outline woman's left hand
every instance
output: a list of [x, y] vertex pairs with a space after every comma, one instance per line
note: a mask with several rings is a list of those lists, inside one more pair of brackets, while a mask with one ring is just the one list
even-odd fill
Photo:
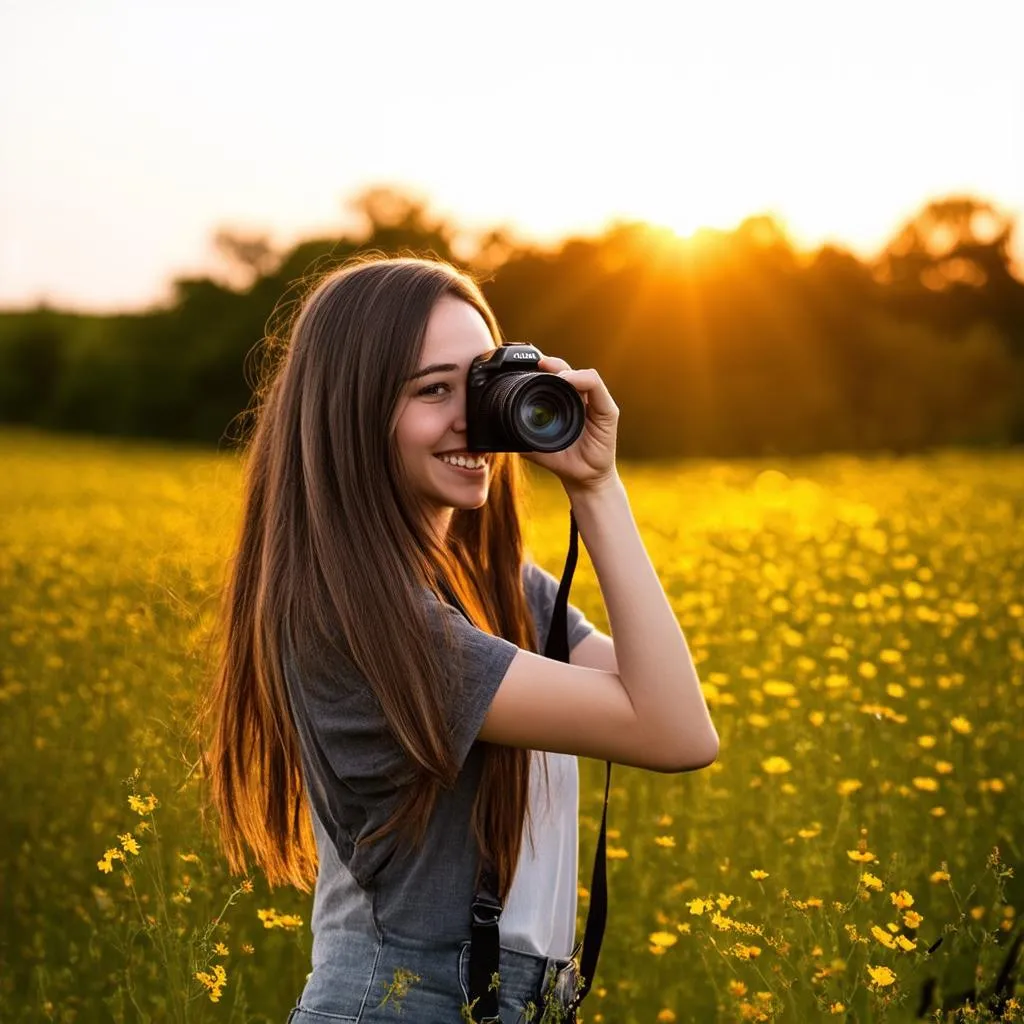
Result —
[[557, 373], [576, 389], [585, 404], [586, 414], [583, 432], [573, 444], [559, 452], [550, 453], [532, 452], [521, 453], [523, 458], [548, 470], [559, 477], [567, 491], [595, 489], [618, 477], [615, 454], [619, 410], [603, 381], [594, 369], [573, 370], [567, 362], [557, 357], [543, 356], [538, 363], [539, 371]]

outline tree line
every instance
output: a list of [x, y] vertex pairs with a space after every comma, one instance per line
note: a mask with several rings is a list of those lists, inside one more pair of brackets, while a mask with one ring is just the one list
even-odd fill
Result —
[[376, 187], [352, 200], [365, 228], [333, 237], [306, 240], [279, 252], [263, 237], [220, 232], [215, 239], [236, 279], [231, 285], [211, 277], [178, 278], [171, 306], [142, 313], [100, 316], [47, 309], [0, 313], [0, 421], [51, 429], [229, 445], [241, 443], [262, 367], [286, 337], [287, 322], [311, 279], [361, 251], [438, 256], [475, 273], [509, 341], [528, 341], [576, 367], [597, 367], [621, 409], [619, 452], [628, 459], [884, 450], [905, 453], [947, 444], [999, 446], [1024, 442], [1024, 284], [1014, 275], [1010, 254], [1015, 223], [990, 203], [968, 196], [932, 200], [900, 227], [876, 259], [864, 260], [834, 245], [800, 252], [770, 216], [752, 216], [730, 231], [703, 229], [687, 240], [644, 222], [620, 222], [593, 237], [569, 237], [553, 247], [521, 243], [497, 228], [471, 240], [420, 201]]

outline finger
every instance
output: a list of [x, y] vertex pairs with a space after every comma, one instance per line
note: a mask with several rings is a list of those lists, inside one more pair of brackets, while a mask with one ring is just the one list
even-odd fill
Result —
[[552, 356], [542, 356], [538, 362], [538, 368], [543, 371], [557, 373], [564, 370], [568, 370], [572, 369], [569, 363], [560, 358]]
[[558, 375], [572, 384], [581, 395], [589, 398], [588, 407], [600, 414], [618, 414], [618, 409], [606, 387], [596, 370], [592, 369], [562, 370]]

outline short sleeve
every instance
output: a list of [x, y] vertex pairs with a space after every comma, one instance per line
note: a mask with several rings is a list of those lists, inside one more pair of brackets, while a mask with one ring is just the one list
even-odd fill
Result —
[[451, 716], [451, 728], [455, 756], [461, 768], [478, 735], [495, 694], [519, 648], [509, 641], [480, 630], [472, 624], [457, 610], [448, 605], [441, 605], [442, 611], [448, 618], [448, 625], [452, 632], [455, 648], [460, 652], [461, 660], [456, 700]]
[[410, 767], [405, 751], [391, 733], [386, 718], [370, 685], [352, 665], [339, 659], [331, 669], [300, 670], [295, 659], [287, 651], [284, 663], [290, 698], [298, 727], [313, 762], [321, 772], [328, 771], [362, 802], [371, 803], [386, 798], [411, 778]]
[[[526, 560], [523, 564], [523, 583], [527, 601], [533, 613], [537, 627], [539, 652], [543, 653], [545, 648], [552, 615], [556, 600], [560, 581], [549, 572], [533, 562]], [[567, 622], [568, 646], [570, 651], [596, 628], [578, 607], [569, 602], [567, 606]]]
[[[297, 718], [301, 718], [313, 759], [366, 804], [387, 799], [413, 778], [413, 768], [406, 752], [392, 732], [380, 703], [368, 681], [350, 664], [340, 660], [330, 671], [300, 672], [294, 658], [285, 657], [289, 694]], [[518, 649], [515, 644], [474, 627], [456, 609], [432, 599], [428, 617], [439, 641], [442, 635], [438, 615], [446, 618], [456, 652], [450, 661], [452, 674], [447, 721], [457, 762], [461, 768], [480, 730], [491, 701]]]

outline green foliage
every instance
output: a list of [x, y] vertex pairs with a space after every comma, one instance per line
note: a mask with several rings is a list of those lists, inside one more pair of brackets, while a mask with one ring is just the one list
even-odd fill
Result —
[[[950, 443], [995, 446], [1024, 441], [1024, 286], [1011, 273], [1008, 254], [1013, 221], [979, 199], [955, 198], [929, 203], [902, 227], [873, 266], [831, 247], [800, 255], [770, 216], [751, 217], [731, 232], [704, 230], [685, 243], [668, 230], [623, 222], [594, 238], [573, 238], [550, 250], [516, 244], [498, 231], [478, 237], [465, 265], [479, 273], [508, 340], [526, 340], [578, 367], [596, 366], [622, 410], [619, 449], [624, 457], [649, 459], [873, 449], [910, 452]], [[351, 203], [361, 225], [343, 237], [306, 240], [278, 254], [265, 241], [218, 233], [217, 243], [244, 286], [236, 288], [207, 279], [179, 279], [171, 307], [134, 316], [94, 317], [43, 311], [0, 314], [0, 421], [82, 432], [184, 440], [224, 446], [241, 439], [269, 337], [286, 341], [288, 324], [311, 281], [358, 253], [434, 255], [458, 263], [458, 231], [414, 200], [382, 188], [368, 190]]]

